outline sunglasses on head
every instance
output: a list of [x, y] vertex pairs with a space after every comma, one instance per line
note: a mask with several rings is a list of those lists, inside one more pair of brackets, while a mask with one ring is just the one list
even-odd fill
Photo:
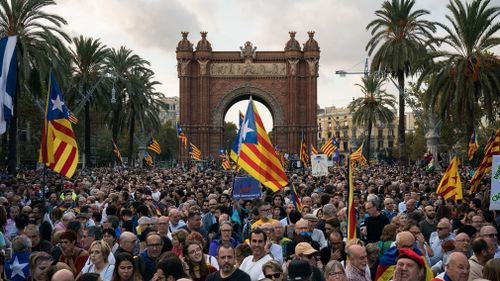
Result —
[[277, 272], [276, 273], [270, 274], [266, 274], [265, 277], [269, 279], [272, 279], [273, 277], [275, 278], [279, 278], [281, 274], [282, 273]]

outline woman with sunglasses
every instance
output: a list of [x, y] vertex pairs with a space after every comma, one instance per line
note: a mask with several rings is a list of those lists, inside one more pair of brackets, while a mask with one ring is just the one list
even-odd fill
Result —
[[344, 268], [340, 262], [334, 260], [329, 262], [328, 262], [324, 269], [324, 276], [326, 281], [347, 281], [347, 279]]
[[278, 262], [274, 260], [270, 260], [263, 264], [262, 268], [265, 278], [275, 281], [283, 281], [283, 277], [284, 277], [282, 268]]

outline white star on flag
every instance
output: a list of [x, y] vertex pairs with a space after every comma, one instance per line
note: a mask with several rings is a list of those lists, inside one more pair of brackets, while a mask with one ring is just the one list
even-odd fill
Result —
[[16, 255], [14, 262], [10, 266], [12, 270], [12, 276], [10, 277], [14, 278], [16, 275], [20, 275], [22, 278], [26, 278], [25, 274], [24, 274], [23, 270], [27, 265], [28, 267], [28, 263], [19, 263], [18, 258]]
[[246, 138], [246, 136], [249, 132], [250, 133], [255, 131], [248, 126], [250, 121], [251, 120], [247, 120], [243, 125], [242, 127], [241, 138], [243, 142]]
[[52, 101], [53, 105], [52, 110], [56, 109], [56, 108], [62, 112], [63, 112], [63, 108], [62, 108], [64, 104], [65, 103], [61, 100], [59, 94], [54, 101], [53, 99]]

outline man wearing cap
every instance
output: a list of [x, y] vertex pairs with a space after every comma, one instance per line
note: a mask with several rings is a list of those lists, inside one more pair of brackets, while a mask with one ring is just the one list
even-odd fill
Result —
[[424, 273], [425, 261], [424, 263], [423, 257], [414, 252], [412, 249], [403, 248], [399, 250], [399, 255], [397, 259], [396, 266], [394, 273], [393, 281], [420, 281]]
[[296, 245], [295, 250], [295, 259], [305, 261], [309, 263], [311, 267], [312, 273], [312, 277], [308, 280], [315, 281], [324, 281], [324, 277], [320, 270], [316, 265], [317, 263], [316, 256], [318, 253], [318, 251], [312, 247], [309, 243], [305, 242], [301, 242]]
[[319, 221], [318, 217], [312, 214], [305, 214], [304, 219], [308, 221], [309, 226], [309, 230], [312, 234], [311, 235], [311, 239], [314, 241], [318, 242], [319, 246], [320, 244], [320, 249], [327, 247], [327, 240], [326, 240], [323, 232], [315, 227], [316, 225]]

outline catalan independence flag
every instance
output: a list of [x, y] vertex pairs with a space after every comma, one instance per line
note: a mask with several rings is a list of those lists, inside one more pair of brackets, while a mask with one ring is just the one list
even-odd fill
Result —
[[78, 119], [71, 110], [69, 113], [68, 120], [73, 124], [77, 124], [79, 120]]
[[460, 177], [458, 170], [458, 163], [459, 159], [455, 156], [444, 173], [436, 192], [438, 195], [442, 195], [443, 199], [448, 200], [446, 199], [453, 198], [455, 201], [463, 199], [462, 188]]
[[227, 151], [225, 151], [224, 157], [221, 164], [222, 164], [223, 169], [225, 170], [229, 170], [231, 169], [231, 165], [229, 156]]
[[[352, 164], [348, 164], [348, 176], [347, 193], [346, 191], [347, 197], [347, 202], [346, 206], [347, 214], [347, 241], [351, 240], [356, 238], [356, 229], [357, 225], [356, 212], [354, 202], [354, 188], [352, 178]], [[351, 161], [349, 158], [347, 161]]]
[[17, 57], [16, 53], [17, 36], [10, 36], [0, 40], [0, 88], [0, 135], [6, 132], [9, 127], [11, 119], [12, 119], [14, 110], [14, 105], [13, 101], [16, 93], [17, 79]]
[[119, 149], [114, 141], [112, 141], [113, 147], [113, 151], [115, 155], [116, 158], [121, 165], [123, 162], [121, 154], [119, 150]]
[[291, 184], [291, 189], [290, 187], [291, 195], [291, 199], [294, 206], [297, 211], [302, 212], [302, 205], [300, 197], [297, 193], [296, 189], [294, 184]]
[[277, 191], [283, 188], [289, 182], [282, 165], [278, 158], [265, 129], [259, 114], [251, 98], [250, 99], [243, 123], [232, 145], [231, 155], [231, 159], [251, 176], [273, 191]]
[[307, 149], [307, 146], [304, 133], [302, 132], [301, 142], [299, 154], [299, 158], [301, 162], [302, 162], [304, 167], [307, 167], [309, 163], [309, 157]]
[[153, 159], [151, 155], [146, 151], [144, 153], [144, 159], [146, 163], [149, 167], [152, 167], [153, 165]]
[[[379, 260], [379, 265], [377, 269], [375, 277], [375, 281], [387, 281], [392, 280], [394, 275], [395, 267], [400, 250], [395, 246], [394, 246], [385, 251], [385, 252]], [[416, 253], [414, 254], [421, 256], [425, 264], [425, 270], [424, 272], [425, 276], [424, 280], [429, 281], [433, 279], [433, 273], [430, 267], [425, 258], [422, 254], [418, 247], [414, 246], [412, 250]]]
[[201, 151], [197, 146], [192, 143], [190, 143], [189, 151], [189, 155], [190, 153], [192, 159], [197, 160], [201, 160], [201, 155], [202, 155]]
[[468, 159], [471, 160], [472, 160], [476, 151], [477, 151], [479, 146], [477, 140], [477, 136], [476, 131], [475, 129], [470, 138], [468, 146]]
[[177, 136], [183, 145], [185, 149], [186, 147], [187, 149], [187, 138], [185, 134], [182, 130], [181, 125], [180, 127], [179, 123], [176, 123], [176, 130]]
[[314, 147], [315, 146], [311, 144], [311, 154], [313, 155], [317, 155], [318, 153], [317, 149]]
[[482, 160], [480, 164], [476, 170], [470, 182], [471, 183], [471, 187], [468, 193], [470, 195], [477, 191], [478, 186], [485, 174], [491, 171], [492, 163], [492, 155], [500, 155], [500, 130], [496, 130], [492, 135], [486, 145], [484, 151], [484, 155]]
[[333, 137], [329, 139], [328, 140], [326, 143], [322, 145], [320, 149], [324, 153], [329, 157], [331, 157], [333, 153], [337, 149], [336, 140], [334, 144], [334, 137]]
[[76, 170], [79, 158], [77, 143], [71, 124], [68, 118], [70, 114], [68, 109], [63, 100], [62, 94], [57, 83], [55, 76], [51, 72], [46, 107], [44, 127], [42, 134], [39, 162], [45, 164], [48, 168], [69, 178], [72, 177]]
[[160, 145], [157, 140], [153, 137], [151, 137], [150, 141], [147, 147], [147, 149], [151, 150], [157, 154], [161, 154], [161, 149]]
[[362, 145], [354, 152], [350, 155], [351, 165], [354, 165], [356, 161], [358, 161], [365, 166], [369, 165], [367, 160], [364, 156], [363, 154], [364, 150], [364, 143], [362, 143]]

